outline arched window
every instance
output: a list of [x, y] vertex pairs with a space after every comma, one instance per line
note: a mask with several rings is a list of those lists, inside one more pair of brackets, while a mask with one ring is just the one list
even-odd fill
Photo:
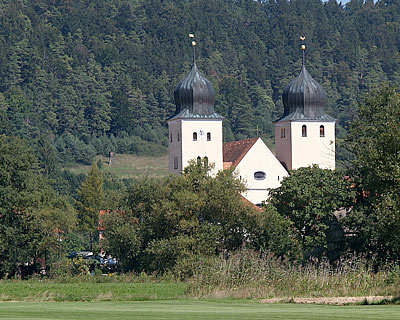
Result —
[[302, 128], [302, 137], [307, 137], [307, 129], [306, 125], [303, 125]]
[[178, 157], [174, 157], [174, 169], [178, 169]]
[[172, 133], [170, 136], [170, 142], [172, 142]]
[[177, 141], [180, 141], [180, 134], [178, 132], [177, 137]]
[[201, 165], [201, 158], [199, 155], [197, 158], [197, 165]]
[[320, 127], [320, 137], [325, 137], [325, 132], [324, 127], [322, 124]]
[[197, 132], [193, 132], [193, 141], [197, 141]]
[[207, 141], [211, 141], [211, 134], [209, 131], [207, 134]]
[[207, 166], [208, 166], [208, 158], [206, 155], [204, 158], [204, 165]]
[[285, 128], [281, 128], [281, 138], [285, 138]]

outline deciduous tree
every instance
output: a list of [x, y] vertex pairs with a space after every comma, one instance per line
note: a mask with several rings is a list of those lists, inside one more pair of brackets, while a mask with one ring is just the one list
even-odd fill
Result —
[[333, 228], [338, 225], [335, 211], [337, 210], [350, 208], [353, 204], [355, 193], [348, 178], [346, 178], [343, 172], [320, 168], [316, 166], [311, 167], [306, 167], [291, 171], [289, 176], [283, 179], [281, 186], [270, 191], [270, 203], [275, 206], [278, 212], [292, 222], [292, 229], [295, 233], [298, 240], [302, 245], [305, 259], [313, 256], [320, 257], [324, 254], [328, 254], [329, 258], [333, 259], [338, 257], [337, 254], [344, 249], [343, 234], [340, 238], [340, 227], [331, 239], [329, 235], [335, 232]]
[[370, 94], [360, 108], [358, 119], [352, 123], [347, 141], [348, 147], [355, 157], [352, 162], [351, 173], [355, 179], [359, 195], [354, 209], [348, 217], [349, 227], [355, 232], [354, 244], [356, 249], [377, 255], [380, 260], [400, 258], [400, 240], [396, 231], [400, 229], [400, 94], [396, 89], [385, 86]]

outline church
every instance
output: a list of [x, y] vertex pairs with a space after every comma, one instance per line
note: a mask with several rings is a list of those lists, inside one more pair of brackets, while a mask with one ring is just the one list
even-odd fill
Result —
[[304, 56], [305, 45], [302, 46], [303, 54], [303, 61], [300, 74], [285, 87], [282, 96], [284, 111], [282, 117], [274, 122], [275, 132], [275, 156], [260, 138], [256, 138], [223, 143], [223, 134], [222, 123], [224, 118], [214, 110], [214, 106], [216, 93], [212, 84], [199, 70], [196, 64], [194, 47], [197, 43], [193, 40], [193, 65], [188, 75], [177, 86], [174, 92], [174, 98], [176, 106], [176, 113], [167, 120], [169, 129], [169, 171], [179, 175], [191, 159], [204, 159], [210, 163], [214, 163], [216, 171], [232, 167], [240, 179], [245, 182], [247, 189], [243, 196], [257, 206], [268, 198], [268, 189], [279, 187], [283, 178], [288, 175], [288, 171], [302, 167], [317, 165], [322, 168], [335, 169], [335, 119], [324, 112], [326, 94], [322, 86], [313, 79], [305, 67]]

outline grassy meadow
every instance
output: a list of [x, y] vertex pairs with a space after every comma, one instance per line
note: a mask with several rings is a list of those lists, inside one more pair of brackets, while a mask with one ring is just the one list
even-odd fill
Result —
[[381, 306], [339, 306], [317, 305], [287, 304], [262, 304], [256, 301], [238, 300], [174, 300], [170, 301], [102, 302], [70, 302], [48, 303], [16, 302], [0, 302], [0, 319], [40, 319], [44, 320], [51, 319], [79, 319], [92, 320], [105, 319], [109, 320], [116, 319], [120, 320], [127, 319], [188, 319], [192, 320], [203, 319], [282, 319], [347, 319], [358, 320], [377, 319], [381, 320], [388, 319], [399, 319], [400, 307], [395, 305]]
[[[321, 304], [325, 301], [314, 299], [311, 304], [304, 304], [295, 297], [307, 296], [327, 296], [340, 293], [340, 290], [332, 291], [317, 291], [315, 295], [311, 293], [316, 284], [305, 280], [313, 277], [308, 274], [303, 275], [303, 286], [309, 286], [311, 290], [302, 291], [294, 285], [291, 290], [282, 280], [268, 283], [260, 282], [258, 293], [252, 290], [252, 283], [248, 283], [249, 289], [236, 283], [234, 287], [208, 282], [203, 284], [198, 278], [183, 282], [142, 275], [137, 276], [125, 275], [76, 277], [67, 279], [42, 279], [34, 278], [27, 280], [0, 280], [0, 319], [101, 319], [203, 319], [347, 319], [380, 319], [399, 319], [400, 311], [399, 298], [378, 300], [375, 305], [369, 300], [370, 305], [364, 301], [343, 306]], [[381, 287], [380, 292], [396, 292], [392, 284], [386, 287], [380, 280], [374, 279]], [[362, 275], [360, 280], [345, 280], [349, 286], [362, 282], [368, 282]], [[233, 274], [225, 272], [214, 274], [219, 278], [232, 278]], [[365, 287], [346, 292], [363, 294]], [[263, 287], [276, 288], [273, 296], [270, 289], [260, 290]], [[268, 300], [261, 298], [285, 296], [287, 297]], [[278, 295], [278, 287], [282, 287], [279, 292], [283, 295]], [[293, 279], [302, 277], [298, 274]], [[204, 286], [211, 286], [208, 291]], [[200, 282], [197, 286], [192, 282]], [[370, 293], [378, 291], [366, 290]], [[220, 291], [215, 290], [218, 286]]]
[[86, 281], [82, 282], [62, 283], [47, 281], [31, 281], [0, 281], [0, 301], [23, 301], [42, 302], [75, 301], [131, 301], [162, 300], [177, 299], [185, 296], [186, 286], [184, 283], [160, 283], [113, 282], [107, 282], [99, 283]]
[[[102, 156], [97, 156], [94, 162], [98, 163], [99, 159], [101, 163], [101, 172], [106, 174], [110, 173], [122, 179], [132, 179], [149, 176], [150, 177], [162, 177], [168, 175], [168, 154], [160, 157], [149, 157], [124, 154], [115, 154], [114, 158], [111, 165], [109, 165], [109, 158]], [[89, 173], [91, 166], [81, 165], [67, 166], [66, 168], [74, 173], [79, 174], [83, 173], [85, 174]]]

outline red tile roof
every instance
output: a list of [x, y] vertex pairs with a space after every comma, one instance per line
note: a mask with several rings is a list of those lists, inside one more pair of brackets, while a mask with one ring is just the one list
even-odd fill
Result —
[[259, 138], [253, 138], [249, 139], [224, 143], [223, 148], [223, 155], [224, 169], [233, 165], [235, 168], [238, 164], [243, 158]]
[[264, 209], [259, 207], [247, 199], [245, 197], [241, 196], [242, 199], [241, 200], [247, 205], [256, 210], [260, 212], [264, 211]]

